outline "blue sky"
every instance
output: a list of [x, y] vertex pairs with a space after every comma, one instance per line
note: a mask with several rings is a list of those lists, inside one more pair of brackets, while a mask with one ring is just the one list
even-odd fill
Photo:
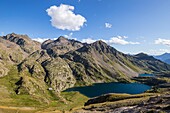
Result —
[[[144, 52], [150, 54], [160, 54], [166, 52], [170, 52], [170, 0], [0, 0], [0, 35], [5, 35], [14, 32], [20, 34], [26, 34], [35, 39], [40, 38], [45, 39], [49, 38], [54, 39], [62, 35], [63, 35], [69, 38], [75, 38], [80, 41], [92, 42], [100, 39], [104, 41], [114, 47], [120, 51], [133, 54], [135, 53]], [[64, 12], [63, 12], [62, 5], [64, 8]], [[50, 20], [53, 18], [52, 22]]]

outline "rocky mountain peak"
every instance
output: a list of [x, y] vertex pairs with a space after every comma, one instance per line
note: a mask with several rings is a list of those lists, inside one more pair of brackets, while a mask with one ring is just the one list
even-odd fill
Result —
[[70, 51], [76, 50], [82, 47], [83, 47], [83, 43], [80, 42], [75, 40], [68, 39], [62, 36], [61, 36], [56, 40], [49, 40], [42, 43], [41, 48], [47, 50], [47, 53], [52, 56], [56, 56], [64, 54]]
[[103, 51], [101, 52], [108, 53], [113, 53], [113, 54], [118, 51], [113, 47], [112, 47], [103, 41], [102, 40], [98, 40], [100, 41], [97, 41], [89, 45], [93, 48], [96, 48], [94, 49], [100, 52]]
[[54, 41], [57, 42], [64, 43], [68, 42], [68, 39], [62, 36], [61, 36], [56, 40]]
[[108, 46], [104, 41], [100, 40], [99, 40], [95, 42], [90, 45], [97, 46], [99, 47], [100, 46]]

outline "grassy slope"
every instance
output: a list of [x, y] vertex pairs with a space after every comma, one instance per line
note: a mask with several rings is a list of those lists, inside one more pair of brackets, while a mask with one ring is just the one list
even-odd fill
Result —
[[0, 84], [1, 82], [0, 90], [1, 94], [0, 96], [2, 99], [0, 101], [0, 105], [16, 106], [26, 105], [27, 106], [33, 106], [39, 104], [36, 100], [35, 100], [29, 95], [16, 95], [15, 91], [14, 90], [16, 89], [16, 85], [15, 84], [20, 78], [19, 74], [18, 76], [18, 72], [16, 68], [17, 67], [12, 67], [7, 76], [0, 78]]
[[[51, 96], [49, 104], [41, 102], [40, 103], [41, 98], [35, 97], [32, 95], [27, 94], [23, 94], [17, 95], [14, 90], [16, 89], [16, 87], [15, 83], [20, 79], [20, 75], [19, 75], [17, 70], [16, 67], [11, 67], [11, 69], [8, 74], [7, 76], [0, 78], [0, 90], [1, 94], [0, 95], [0, 112], [5, 113], [7, 112], [10, 113], [21, 111], [19, 112], [24, 113], [32, 113], [40, 110], [41, 111], [43, 112], [48, 111], [59, 110], [63, 111], [64, 110], [70, 110], [76, 107], [82, 107], [84, 104], [88, 99], [88, 98], [81, 94], [77, 92], [62, 92], [60, 98], [57, 94], [56, 96], [53, 91], [48, 91], [48, 94], [50, 98]], [[9, 106], [11, 107], [6, 107]], [[45, 109], [47, 110], [44, 110]]]

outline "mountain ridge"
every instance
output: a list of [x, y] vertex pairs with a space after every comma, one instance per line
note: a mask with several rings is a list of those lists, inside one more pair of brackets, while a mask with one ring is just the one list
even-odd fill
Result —
[[[128, 55], [118, 51], [113, 47], [100, 40], [95, 42], [91, 44], [82, 43], [78, 41], [68, 39], [64, 37], [60, 37], [55, 40], [47, 40], [41, 44], [37, 42], [33, 41], [29, 37], [25, 35], [10, 34], [6, 36], [0, 37], [0, 47], [5, 49], [0, 49], [0, 66], [2, 67], [0, 70], [0, 81], [2, 86], [5, 87], [2, 89], [9, 93], [3, 95], [7, 95], [10, 97], [16, 97], [17, 95], [17, 99], [23, 99], [18, 96], [25, 96], [30, 98], [33, 102], [44, 103], [48, 104], [56, 99], [58, 99], [61, 92], [68, 88], [76, 86], [92, 85], [93, 83], [114, 82], [132, 82], [131, 78], [136, 77], [141, 73], [168, 73], [170, 69], [170, 65], [162, 62], [152, 57], [145, 54], [132, 55]], [[5, 103], [5, 100], [0, 100]], [[11, 98], [15, 100], [16, 98]]]

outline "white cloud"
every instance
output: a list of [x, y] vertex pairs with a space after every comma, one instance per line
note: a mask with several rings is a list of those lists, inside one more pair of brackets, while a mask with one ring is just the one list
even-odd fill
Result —
[[96, 42], [94, 41], [98, 41], [91, 38], [86, 38], [88, 39], [82, 39], [82, 41], [81, 42], [90, 44], [91, 43]]
[[61, 5], [57, 7], [58, 6], [52, 6], [46, 10], [46, 11], [51, 18], [51, 21], [50, 19], [52, 26], [53, 26], [58, 29], [65, 30], [76, 31], [80, 30], [81, 26], [82, 28], [83, 26], [86, 21], [86, 19], [82, 16], [78, 14], [74, 14], [74, 6], [67, 5], [63, 4], [61, 4]]
[[118, 44], [125, 45], [129, 43], [129, 42], [124, 40], [124, 38], [123, 40], [121, 36], [121, 38], [117, 37], [112, 37], [111, 39], [107, 41], [107, 43], [112, 44]]
[[111, 28], [112, 26], [113, 25], [109, 23], [105, 23], [105, 27], [107, 28]]
[[64, 35], [65, 38], [69, 38], [72, 37], [73, 33], [72, 32], [67, 35]]
[[170, 46], [170, 40], [166, 39], [157, 38], [159, 39], [155, 40], [155, 44], [159, 44], [166, 45]]
[[72, 37], [73, 33], [72, 32], [67, 35], [64, 35], [65, 38], [77, 40], [77, 38]]
[[170, 52], [170, 50], [166, 49], [160, 49], [160, 51], [165, 52]]
[[49, 39], [50, 38], [35, 38], [31, 39], [37, 41], [41, 43]]
[[166, 49], [161, 49], [155, 50], [151, 49], [150, 51], [149, 49], [149, 54], [152, 55], [160, 55], [166, 53], [170, 53], [170, 50]]
[[[49, 39], [54, 40], [59, 39], [57, 38], [35, 38], [31, 39], [37, 41], [41, 43]], [[73, 33], [72, 32], [67, 35], [63, 35], [65, 38], [77, 40], [76, 38], [72, 37]]]
[[[118, 37], [113, 37], [108, 40], [100, 39], [97, 40], [101, 40], [110, 45], [115, 44], [125, 45], [130, 44], [141, 44], [138, 42], [126, 41], [125, 39], [129, 38], [126, 36], [116, 36]], [[89, 38], [85, 39], [83, 39], [82, 42], [92, 43], [96, 41], [96, 40]]]
[[129, 44], [141, 44], [138, 42], [133, 42], [124, 40], [128, 38], [127, 36], [116, 36], [118, 37], [113, 37], [108, 40], [106, 40], [107, 43], [111, 45], [114, 44], [126, 45]]

